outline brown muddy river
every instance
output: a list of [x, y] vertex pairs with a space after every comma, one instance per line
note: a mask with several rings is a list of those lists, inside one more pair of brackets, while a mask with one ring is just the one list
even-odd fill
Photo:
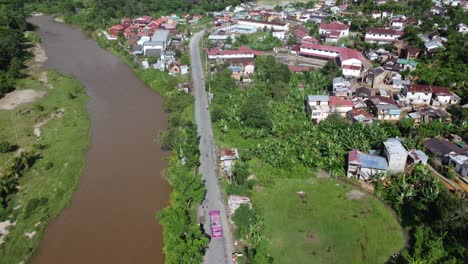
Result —
[[161, 227], [155, 218], [156, 212], [167, 205], [170, 190], [162, 175], [167, 165], [165, 160], [167, 156], [156, 142], [157, 131], [166, 128], [167, 118], [164, 112], [162, 98], [145, 86], [121, 60], [99, 47], [97, 43], [85, 36], [79, 28], [52, 21], [49, 17], [33, 17], [29, 21], [39, 26], [38, 33], [48, 57], [44, 67], [75, 77], [84, 85], [90, 97], [88, 108], [91, 120], [91, 144], [86, 160], [86, 165], [77, 190], [74, 194], [70, 206], [64, 209], [60, 214], [48, 227], [38, 250], [31, 262], [49, 264], [64, 263], [163, 263]]

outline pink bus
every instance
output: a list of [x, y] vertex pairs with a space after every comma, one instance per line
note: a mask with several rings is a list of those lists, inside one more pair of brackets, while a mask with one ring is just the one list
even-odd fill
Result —
[[223, 232], [221, 222], [220, 211], [218, 210], [214, 210], [209, 212], [210, 217], [211, 233], [212, 237], [214, 238], [218, 238], [223, 237]]

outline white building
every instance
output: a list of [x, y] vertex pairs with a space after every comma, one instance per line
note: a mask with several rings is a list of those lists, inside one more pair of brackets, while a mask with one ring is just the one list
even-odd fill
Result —
[[365, 38], [365, 42], [372, 43], [387, 43], [395, 41], [400, 38], [403, 34], [403, 32], [401, 31], [397, 31], [392, 29], [374, 28], [368, 28], [366, 31]]
[[327, 95], [309, 95], [307, 101], [307, 111], [309, 116], [311, 120], [315, 120], [317, 123], [325, 119], [329, 115], [330, 111], [329, 100], [329, 96]]
[[252, 59], [256, 57], [254, 56], [260, 55], [263, 53], [259, 51], [256, 51], [248, 47], [243, 46], [236, 50], [223, 50], [216, 48], [210, 49], [206, 49], [206, 53], [208, 57], [208, 59], [234, 59], [247, 58]]
[[468, 26], [464, 25], [466, 24], [461, 23], [457, 25], [458, 32], [464, 34], [468, 33]]
[[285, 38], [285, 33], [287, 32], [283, 31], [278, 31], [274, 30], [276, 31], [272, 31], [272, 35], [277, 38], [281, 40], [282, 42]]
[[468, 180], [468, 157], [465, 155], [455, 154], [451, 154], [449, 155], [450, 161], [450, 163], [454, 165], [454, 169], [462, 178], [466, 183]]
[[459, 96], [452, 92], [447, 88], [443, 87], [439, 87], [433, 86], [432, 89], [432, 98], [431, 105], [436, 106], [447, 106], [452, 105], [459, 104], [461, 99]]
[[265, 28], [265, 27], [272, 30], [284, 31], [288, 31], [289, 29], [289, 24], [287, 23], [273, 22], [260, 21], [244, 19], [239, 19], [238, 22], [239, 25], [246, 25], [255, 27], [261, 29]]
[[398, 138], [390, 138], [384, 142], [384, 155], [386, 156], [388, 163], [388, 172], [392, 174], [400, 173], [404, 172], [408, 154], [408, 152], [403, 146]]
[[349, 35], [349, 25], [343, 23], [338, 21], [334, 21], [336, 22], [328, 23], [321, 23], [319, 27], [319, 34], [322, 35], [326, 35], [328, 40], [328, 36], [335, 38], [335, 37], [338, 39], [342, 37], [348, 37]]
[[413, 105], [430, 105], [432, 96], [432, 90], [430, 86], [426, 85], [408, 85], [404, 90], [407, 102]]

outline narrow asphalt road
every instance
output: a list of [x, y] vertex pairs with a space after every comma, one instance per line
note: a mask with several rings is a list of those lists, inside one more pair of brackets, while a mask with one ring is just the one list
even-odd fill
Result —
[[208, 102], [200, 53], [200, 44], [204, 31], [200, 31], [190, 39], [190, 50], [192, 73], [192, 80], [194, 89], [195, 103], [195, 116], [198, 127], [198, 133], [200, 137], [200, 172], [202, 173], [207, 191], [203, 205], [199, 210], [199, 217], [201, 223], [204, 224], [206, 232], [211, 233], [208, 213], [212, 210], [220, 210], [224, 236], [223, 238], [212, 238], [208, 249], [204, 259], [204, 264], [212, 264], [233, 263], [232, 260], [233, 247], [232, 242], [232, 235], [228, 225], [226, 209], [223, 199], [221, 187], [217, 171], [217, 159], [211, 124], [210, 114], [208, 108]]

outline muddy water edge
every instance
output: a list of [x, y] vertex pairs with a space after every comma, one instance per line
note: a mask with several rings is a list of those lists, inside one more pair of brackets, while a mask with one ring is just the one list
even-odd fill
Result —
[[163, 108], [163, 99], [147, 87], [135, 75], [131, 69], [118, 58], [98, 46], [96, 42], [84, 35], [79, 28], [54, 21], [48, 16], [31, 17], [29, 21], [39, 27], [37, 31], [48, 57], [44, 67], [75, 77], [84, 85], [90, 97], [88, 108], [91, 119], [91, 145], [86, 158], [86, 164], [77, 189], [73, 196], [70, 206], [64, 209], [56, 219], [48, 226], [39, 248], [31, 261], [35, 263], [164, 263], [164, 257], [162, 253], [162, 228], [154, 217], [157, 211], [168, 205], [170, 189], [162, 174], [167, 166], [166, 155], [156, 141], [157, 132], [166, 128], [167, 118]]

